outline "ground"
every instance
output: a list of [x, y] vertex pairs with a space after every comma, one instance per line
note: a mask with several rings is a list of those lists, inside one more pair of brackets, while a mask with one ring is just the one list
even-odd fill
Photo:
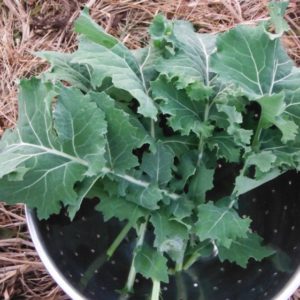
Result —
[[[240, 23], [256, 23], [267, 18], [267, 0], [164, 0], [155, 0], [151, 1], [143, 0], [51, 0], [47, 1], [37, 0], [0, 0], [0, 137], [5, 129], [13, 127], [17, 118], [17, 83], [19, 78], [26, 77], [39, 73], [47, 67], [45, 63], [33, 55], [34, 51], [47, 50], [73, 51], [76, 47], [76, 42], [72, 29], [72, 24], [85, 4], [90, 8], [92, 17], [110, 33], [118, 37], [130, 48], [139, 48], [147, 43], [148, 36], [146, 28], [154, 15], [159, 12], [163, 13], [169, 18], [177, 18], [191, 20], [199, 32], [215, 32], [224, 31]], [[47, 273], [40, 261], [28, 234], [22, 205], [8, 206], [0, 202], [0, 299], [43, 299], [47, 300], [68, 299]], [[287, 11], [286, 18], [292, 29], [282, 38], [291, 56], [300, 66], [300, 3], [296, 0], [291, 0]], [[296, 292], [292, 299], [300, 299], [300, 292]]]

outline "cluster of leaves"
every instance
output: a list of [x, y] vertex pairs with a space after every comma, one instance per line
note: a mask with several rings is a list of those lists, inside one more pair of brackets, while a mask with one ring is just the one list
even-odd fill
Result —
[[[172, 261], [176, 271], [187, 268], [200, 257], [216, 249], [221, 261], [228, 260], [245, 267], [251, 257], [258, 261], [274, 252], [261, 244], [263, 239], [251, 231], [249, 217], [240, 217], [236, 208], [238, 196], [278, 176], [289, 169], [298, 169], [300, 164], [300, 73], [286, 53], [278, 37], [268, 32], [265, 23], [255, 27], [239, 26], [221, 35], [195, 33], [191, 24], [184, 21], [169, 21], [161, 15], [156, 16], [150, 27], [151, 42], [147, 48], [131, 51], [91, 20], [87, 12], [83, 12], [74, 27], [79, 35], [79, 49], [71, 54], [47, 52], [37, 54], [51, 62], [51, 69], [40, 78], [20, 81], [19, 120], [15, 129], [6, 131], [0, 143], [0, 197], [9, 203], [24, 202], [29, 206], [36, 208], [39, 218], [46, 218], [60, 211], [62, 203], [67, 208], [71, 219], [75, 216], [84, 198], [96, 196], [101, 199], [97, 208], [107, 221], [113, 218], [128, 222], [126, 228], [134, 228], [140, 236], [134, 255], [134, 266], [136, 271], [153, 280], [168, 282], [169, 266], [168, 260]], [[237, 175], [229, 193], [216, 200], [207, 197], [207, 192], [213, 189], [215, 174], [220, 162], [236, 171]], [[143, 240], [146, 228], [154, 229], [154, 245], [147, 245]]]

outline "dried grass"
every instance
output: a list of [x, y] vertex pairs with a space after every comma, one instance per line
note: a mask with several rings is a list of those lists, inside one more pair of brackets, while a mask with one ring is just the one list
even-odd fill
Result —
[[[266, 0], [168, 0], [154, 1], [142, 0], [52, 0], [48, 1], [36, 0], [2, 0], [0, 4], [0, 137], [5, 128], [14, 127], [17, 117], [16, 91], [18, 79], [40, 73], [47, 66], [44, 62], [33, 56], [33, 52], [43, 50], [52, 50], [73, 51], [77, 44], [71, 29], [73, 22], [83, 5], [87, 4], [91, 9], [92, 16], [110, 33], [120, 38], [130, 48], [144, 47], [148, 39], [147, 28], [153, 16], [159, 12], [163, 12], [169, 18], [186, 19], [192, 21], [200, 32], [217, 32], [224, 31], [240, 23], [255, 23], [267, 19]], [[36, 253], [26, 229], [22, 206], [6, 206], [0, 203], [0, 294], [5, 300], [18, 298], [27, 299], [67, 299], [57, 286], [53, 282], [45, 270]], [[284, 37], [284, 41], [288, 48], [289, 53], [298, 65], [300, 64], [300, 3], [296, 0], [291, 0], [288, 10], [287, 19], [292, 29], [290, 33]], [[300, 299], [299, 293], [292, 299]]]

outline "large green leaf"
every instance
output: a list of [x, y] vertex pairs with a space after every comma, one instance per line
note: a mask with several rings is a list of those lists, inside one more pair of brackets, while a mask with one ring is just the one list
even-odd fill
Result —
[[160, 252], [164, 252], [168, 253], [171, 258], [175, 261], [179, 261], [183, 259], [184, 252], [186, 244], [188, 237], [188, 228], [180, 222], [179, 223], [176, 219], [172, 219], [170, 215], [165, 211], [159, 211], [152, 214], [150, 221], [154, 227], [155, 240], [154, 241], [154, 246], [157, 247]]
[[197, 150], [190, 151], [188, 150], [180, 156], [178, 158], [178, 162], [176, 166], [176, 174], [171, 184], [174, 189], [179, 191], [180, 192], [182, 191], [188, 182], [189, 178], [195, 175], [197, 168], [196, 168], [198, 156], [199, 155]]
[[[281, 131], [282, 135], [281, 142], [285, 143], [290, 140], [294, 140], [296, 135], [298, 132], [298, 127], [293, 120], [289, 120], [289, 115], [285, 114], [286, 105], [284, 99], [285, 93], [276, 94], [271, 96], [265, 96], [258, 99], [257, 102], [260, 104], [261, 108], [260, 125], [264, 128], [268, 128], [273, 125], [274, 125]], [[290, 107], [294, 105], [290, 103]]]
[[239, 162], [240, 158], [241, 147], [237, 145], [235, 141], [233, 136], [230, 135], [226, 132], [217, 132], [207, 139], [207, 142], [208, 146], [211, 150], [216, 149], [218, 157], [226, 159], [229, 162]]
[[274, 179], [283, 173], [277, 168], [275, 168], [270, 171], [264, 175], [259, 177], [258, 179], [253, 179], [246, 176], [240, 175], [236, 178], [235, 183], [235, 187], [234, 191], [236, 195], [240, 195], [250, 191], [260, 186], [269, 181]]
[[126, 198], [127, 200], [137, 204], [142, 207], [151, 210], [155, 210], [159, 209], [158, 203], [163, 197], [162, 191], [156, 186], [155, 185], [151, 185], [144, 187], [139, 187], [132, 185], [130, 185], [128, 190], [128, 194]]
[[155, 153], [144, 153], [141, 165], [141, 170], [148, 174], [152, 181], [160, 185], [165, 185], [169, 182], [172, 177], [172, 170], [174, 159], [174, 155], [171, 150], [162, 143], [158, 142], [156, 146], [156, 150]]
[[146, 278], [152, 278], [150, 279], [168, 283], [169, 279], [168, 278], [168, 273], [167, 260], [161, 253], [146, 245], [144, 245], [138, 249], [136, 255], [134, 259], [134, 265], [136, 272], [140, 273]]
[[99, 178], [103, 176], [102, 174], [94, 176], [84, 178], [82, 182], [76, 184], [76, 188], [75, 189], [77, 194], [77, 198], [76, 203], [69, 204], [68, 209], [68, 215], [71, 220], [73, 220], [76, 214], [79, 210], [81, 206], [82, 203], [87, 196], [88, 198], [88, 194], [91, 190]]
[[218, 254], [221, 261], [227, 260], [231, 262], [235, 262], [242, 267], [246, 269], [249, 259], [252, 258], [257, 261], [261, 261], [262, 259], [271, 255], [275, 252], [273, 249], [263, 246], [262, 245], [262, 238], [258, 235], [253, 233], [249, 233], [246, 238], [240, 238], [232, 241], [230, 248], [228, 248], [221, 246], [218, 247]]
[[205, 199], [206, 192], [210, 190], [214, 187], [213, 182], [215, 171], [214, 169], [209, 169], [205, 166], [203, 162], [196, 168], [195, 174], [192, 178], [189, 187], [189, 194], [190, 198], [195, 199], [197, 203], [202, 203], [206, 200]]
[[210, 131], [210, 127], [203, 122], [204, 114], [204, 104], [201, 104], [190, 99], [184, 90], [177, 90], [175, 81], [169, 81], [165, 76], [161, 76], [151, 84], [153, 95], [156, 101], [160, 100], [160, 107], [161, 111], [166, 114], [171, 116], [168, 118], [170, 126], [176, 131], [178, 130], [183, 135], [189, 135], [191, 131], [192, 131], [198, 135], [202, 134], [209, 135]]
[[[56, 118], [53, 124], [52, 115], [52, 108], [55, 94], [53, 85], [35, 79], [21, 81], [21, 90], [19, 100], [19, 120], [15, 131], [6, 133], [1, 142], [1, 148], [0, 162], [1, 166], [0, 197], [10, 203], [24, 202], [31, 207], [36, 207], [39, 218], [47, 218], [50, 214], [59, 212], [61, 200], [64, 204], [74, 204], [78, 199], [73, 187], [75, 183], [82, 180], [84, 175], [100, 172], [103, 162], [103, 150], [105, 146], [104, 134], [106, 130], [106, 123], [103, 117], [103, 112], [93, 103], [84, 98], [78, 90], [70, 88], [62, 88], [55, 112]], [[82, 139], [82, 132], [93, 138], [93, 144], [86, 144], [86, 139]], [[59, 113], [68, 107], [68, 114], [63, 116]], [[83, 118], [78, 114], [81, 110], [88, 119]], [[70, 93], [74, 98], [70, 98]]]
[[279, 92], [284, 89], [297, 89], [299, 85], [300, 75], [299, 70], [295, 68], [293, 61], [289, 58], [286, 52], [281, 45], [279, 39], [271, 40], [265, 30], [263, 26], [253, 27], [241, 25], [219, 36], [217, 40], [217, 52], [212, 55], [211, 60], [212, 69], [219, 74], [220, 78], [225, 82], [229, 83], [233, 83], [242, 88], [247, 95], [252, 99], [258, 98], [266, 94], [269, 95]]
[[284, 112], [285, 116], [286, 116], [295, 122], [298, 126], [299, 128], [300, 124], [300, 88], [296, 89], [298, 90], [292, 91], [285, 91], [285, 103], [286, 103]]
[[96, 104], [91, 102], [91, 99], [89, 95], [84, 96], [79, 90], [71, 88], [62, 88], [58, 97], [58, 102], [55, 108], [54, 115], [54, 124], [59, 140], [64, 144], [64, 151], [78, 158], [82, 158], [88, 162], [90, 167], [86, 175], [90, 176], [95, 175], [104, 167], [106, 161], [104, 157], [106, 140], [105, 136], [107, 132], [106, 122], [104, 119], [104, 114], [101, 110], [97, 108]]
[[127, 220], [131, 222], [133, 226], [136, 221], [141, 217], [146, 215], [146, 211], [139, 206], [133, 203], [126, 200], [126, 199], [116, 195], [112, 196], [108, 195], [105, 191], [100, 192], [102, 193], [97, 193], [100, 198], [100, 203], [94, 208], [98, 211], [102, 212], [105, 222], [112, 218], [116, 218], [121, 221]]
[[96, 43], [108, 49], [113, 53], [121, 58], [125, 60], [129, 67], [141, 78], [140, 68], [135, 57], [131, 51], [122, 43], [116, 38], [104, 31], [104, 29], [95, 22], [89, 15], [88, 10], [84, 9], [81, 13], [80, 17], [75, 21], [75, 32], [79, 33], [87, 38], [91, 41]]
[[90, 93], [91, 98], [95, 101], [100, 109], [105, 112], [106, 118], [108, 125], [106, 152], [106, 157], [109, 168], [115, 171], [120, 171], [122, 172], [138, 165], [138, 159], [132, 152], [133, 150], [142, 146], [145, 141], [146, 133], [138, 127], [132, 124], [130, 115], [123, 110], [116, 107], [114, 100], [104, 93], [95, 93]]
[[211, 118], [215, 120], [217, 127], [225, 129], [229, 135], [233, 136], [234, 141], [237, 146], [245, 147], [250, 144], [250, 140], [253, 132], [252, 130], [247, 130], [241, 127], [242, 121], [243, 123], [243, 118], [241, 112], [238, 112], [235, 106], [230, 105], [226, 104], [217, 104], [216, 107], [217, 113], [211, 113]]
[[164, 74], [171, 78], [176, 76], [179, 77], [178, 87], [183, 88], [189, 84], [197, 81], [201, 81], [208, 85], [211, 77], [209, 66], [210, 55], [215, 47], [215, 35], [203, 34], [199, 34], [195, 32], [193, 27], [189, 22], [183, 21], [176, 21], [172, 22], [160, 15], [159, 15], [154, 18], [150, 32], [155, 40], [159, 40], [162, 42], [158, 44], [161, 48], [163, 39], [169, 43], [164, 44], [167, 48], [171, 42], [177, 51], [167, 58], [162, 58], [158, 59], [155, 65], [156, 70], [162, 74]]
[[195, 232], [199, 237], [201, 242], [208, 239], [216, 240], [219, 244], [227, 248], [229, 248], [232, 243], [232, 241], [238, 238], [245, 238], [247, 235], [251, 221], [248, 217], [244, 219], [240, 218], [236, 211], [230, 208], [226, 207], [219, 207], [215, 205], [211, 202], [207, 202], [209, 203], [198, 205], [198, 220], [195, 226]]
[[265, 173], [271, 170], [272, 167], [276, 160], [276, 156], [270, 151], [262, 151], [258, 153], [253, 153], [247, 157], [245, 164], [246, 166], [250, 166], [253, 165], [262, 172]]
[[87, 66], [74, 63], [71, 62], [72, 58], [72, 54], [66, 53], [61, 53], [53, 51], [43, 51], [35, 53], [37, 56], [47, 60], [51, 65], [50, 69], [46, 73], [42, 74], [42, 77], [47, 80], [59, 81], [61, 80], [69, 82], [72, 86], [80, 89], [86, 93], [91, 87], [91, 80], [89, 70]]
[[72, 60], [73, 63], [86, 64], [90, 66], [91, 78], [91, 82], [94, 87], [101, 86], [103, 80], [107, 77], [111, 78], [112, 82], [115, 87], [129, 92], [133, 97], [137, 99], [140, 105], [138, 109], [138, 112], [145, 116], [154, 119], [156, 119], [157, 110], [152, 99], [148, 95], [147, 89], [143, 77], [139, 77], [124, 58], [113, 52], [111, 49], [82, 37], [80, 40], [78, 51], [74, 52]]

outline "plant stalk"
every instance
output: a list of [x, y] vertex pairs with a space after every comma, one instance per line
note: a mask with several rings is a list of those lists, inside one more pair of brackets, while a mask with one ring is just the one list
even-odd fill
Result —
[[261, 122], [262, 124], [261, 118], [260, 118], [257, 126], [253, 140], [251, 145], [252, 149], [256, 152], [258, 151], [259, 141], [262, 130], [262, 126]]
[[106, 253], [109, 259], [111, 258], [118, 247], [124, 239], [130, 230], [132, 226], [132, 222], [129, 221], [121, 231], [116, 238], [109, 248]]
[[175, 275], [175, 279], [177, 291], [177, 296], [176, 300], [186, 300], [188, 299], [187, 294], [186, 286], [185, 285], [182, 276], [184, 275], [181, 273], [176, 273]]
[[160, 292], [160, 281], [158, 281], [154, 279], [153, 282], [152, 292], [151, 296], [151, 300], [159, 300]]
[[[203, 134], [201, 134], [199, 143], [198, 148], [199, 151], [197, 163], [197, 167], [199, 167], [203, 157], [204, 145], [204, 141]], [[205, 123], [208, 119], [210, 108], [209, 104], [206, 104], [204, 113], [204, 117], [203, 119]]]
[[138, 233], [138, 239], [135, 247], [134, 254], [132, 260], [131, 266], [129, 272], [127, 281], [125, 286], [125, 290], [127, 293], [131, 293], [133, 290], [133, 288], [136, 276], [136, 270], [135, 272], [134, 262], [136, 254], [136, 251], [138, 247], [142, 246], [142, 245], [144, 241], [146, 231], [148, 222], [148, 218], [144, 223], [141, 224]]

